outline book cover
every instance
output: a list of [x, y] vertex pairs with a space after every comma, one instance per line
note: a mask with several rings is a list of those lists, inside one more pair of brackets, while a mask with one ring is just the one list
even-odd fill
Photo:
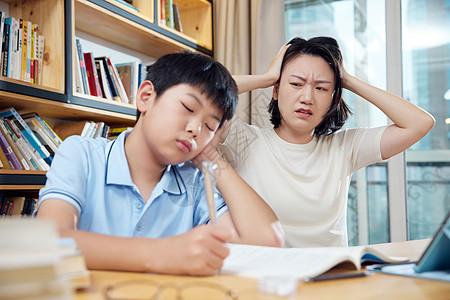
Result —
[[0, 111], [0, 118], [7, 118], [9, 119], [18, 126], [20, 130], [25, 137], [33, 147], [37, 150], [39, 154], [46, 162], [49, 166], [51, 164], [52, 158], [47, 150], [41, 143], [16, 110], [12, 107], [5, 109]]
[[123, 85], [125, 91], [128, 97], [128, 99], [132, 99], [133, 71], [134, 73], [133, 64], [133, 63], [129, 62], [131, 63], [125, 63], [117, 64], [115, 65], [118, 72], [119, 78], [120, 78]]

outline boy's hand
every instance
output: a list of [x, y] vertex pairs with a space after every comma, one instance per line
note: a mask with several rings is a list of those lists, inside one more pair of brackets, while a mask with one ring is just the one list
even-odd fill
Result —
[[217, 163], [217, 159], [222, 159], [222, 157], [218, 151], [217, 148], [221, 138], [221, 136], [227, 126], [226, 122], [221, 128], [217, 130], [212, 140], [205, 147], [192, 161], [196, 166], [197, 168], [202, 169], [201, 166], [202, 162], [206, 161], [210, 161], [213, 163]]
[[224, 259], [229, 255], [229, 249], [226, 244], [232, 237], [233, 233], [231, 229], [215, 225], [200, 225], [184, 234], [171, 237], [165, 238], [161, 244], [161, 258], [159, 262], [161, 267], [160, 273], [199, 275], [214, 275], [222, 267]]

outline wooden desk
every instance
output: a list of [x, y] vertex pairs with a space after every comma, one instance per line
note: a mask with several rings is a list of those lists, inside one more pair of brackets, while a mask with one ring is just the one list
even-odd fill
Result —
[[[91, 271], [91, 287], [87, 290], [76, 292], [75, 300], [98, 300], [103, 299], [102, 290], [107, 286], [124, 280], [135, 279], [150, 279], [162, 282], [181, 282], [203, 281], [218, 283], [238, 291], [239, 299], [251, 300], [300, 299], [344, 299], [348, 300], [355, 299], [359, 300], [364, 299], [384, 300], [393, 299], [407, 300], [416, 299], [450, 300], [450, 283], [438, 281], [407, 277], [382, 274], [377, 273], [366, 277], [306, 283], [299, 282], [296, 297], [279, 297], [258, 292], [258, 280], [228, 275], [221, 275], [205, 277], [173, 276], [142, 273], [102, 271]], [[413, 261], [418, 259], [430, 240], [421, 240], [375, 245], [371, 245], [391, 256], [409, 257]], [[168, 290], [163, 299], [175, 299], [174, 291]], [[345, 266], [338, 266], [330, 272], [338, 272], [340, 268], [345, 268]], [[208, 299], [207, 295], [198, 299]]]

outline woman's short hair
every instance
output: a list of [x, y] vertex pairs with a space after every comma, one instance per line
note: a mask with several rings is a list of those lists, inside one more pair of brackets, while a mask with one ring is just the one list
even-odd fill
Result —
[[[280, 73], [280, 77], [286, 65], [300, 55], [309, 55], [323, 58], [329, 65], [334, 74], [335, 80], [334, 90], [330, 107], [322, 122], [315, 128], [314, 134], [318, 136], [331, 134], [340, 129], [345, 123], [348, 117], [351, 112], [348, 106], [342, 98], [342, 87], [341, 66], [343, 58], [338, 43], [334, 38], [328, 37], [315, 37], [308, 40], [301, 38], [295, 38], [288, 42], [290, 45], [285, 54], [283, 59]], [[269, 102], [268, 110], [271, 115], [270, 119], [275, 128], [279, 127], [281, 123], [281, 116], [278, 105], [278, 101], [273, 99]]]

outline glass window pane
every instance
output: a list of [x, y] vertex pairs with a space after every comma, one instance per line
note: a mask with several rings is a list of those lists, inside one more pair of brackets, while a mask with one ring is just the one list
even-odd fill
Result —
[[438, 226], [450, 209], [450, 83], [450, 0], [402, 0], [402, 47], [403, 79], [403, 96], [407, 99], [431, 113], [436, 118], [436, 125], [427, 136], [406, 151], [407, 174], [407, 210], [409, 239], [431, 238]]
[[[324, 35], [334, 37], [340, 45], [343, 52], [345, 67], [349, 73], [379, 88], [386, 89], [386, 62], [385, 11], [384, 1], [376, 0], [342, 0], [338, 1], [308, 0], [285, 0], [285, 24], [287, 41], [294, 37], [302, 37], [308, 39], [312, 37]], [[349, 245], [388, 242], [389, 238], [387, 179], [387, 168], [385, 162], [359, 170], [353, 175], [349, 191], [347, 217]], [[348, 91], [344, 91], [343, 97], [350, 106], [354, 114], [346, 123], [347, 128], [357, 127], [378, 126], [387, 124], [387, 119], [384, 114], [375, 107]]]

